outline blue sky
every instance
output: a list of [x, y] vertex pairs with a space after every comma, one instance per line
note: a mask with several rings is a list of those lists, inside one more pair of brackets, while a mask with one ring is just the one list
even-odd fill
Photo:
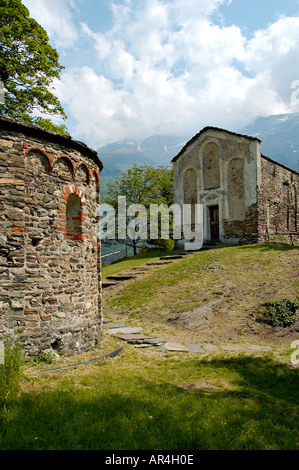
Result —
[[69, 0], [23, 0], [31, 15], [47, 30], [52, 46], [58, 50], [61, 64], [65, 66], [60, 79], [52, 84], [68, 116], [66, 124], [73, 137], [86, 143], [96, 149], [105, 144], [125, 139], [136, 139], [159, 133], [190, 138], [205, 126], [217, 126], [237, 131], [259, 116], [299, 112], [298, 100], [292, 100], [292, 84], [299, 79], [299, 4], [296, 0]]

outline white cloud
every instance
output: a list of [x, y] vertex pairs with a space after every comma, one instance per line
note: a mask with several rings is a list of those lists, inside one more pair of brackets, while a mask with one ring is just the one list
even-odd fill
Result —
[[[244, 63], [250, 71], [258, 76], [262, 73], [267, 77], [265, 83], [270, 89], [275, 90], [287, 107], [290, 105], [291, 91], [290, 89], [292, 81], [299, 79], [299, 64], [298, 60], [299, 52], [299, 17], [283, 17], [271, 25], [265, 30], [257, 31], [251, 41], [249, 41], [244, 59]], [[288, 110], [292, 111], [292, 107]]]
[[75, 44], [78, 35], [76, 28], [73, 21], [72, 14], [76, 7], [74, 0], [23, 0], [24, 5], [29, 9], [31, 17], [33, 17], [47, 32], [51, 40], [55, 42], [55, 47], [68, 48]]
[[[186, 136], [192, 135], [208, 124], [236, 130], [244, 126], [259, 115], [264, 116], [292, 111], [291, 96], [291, 82], [299, 78], [299, 18], [281, 18], [264, 30], [256, 32], [253, 38], [247, 40], [238, 26], [222, 27], [212, 22], [211, 15], [224, 0], [143, 0], [125, 0], [112, 5], [114, 20], [113, 28], [105, 33], [94, 32], [87, 23], [81, 23], [81, 32], [92, 43], [96, 56], [96, 63], [67, 69], [56, 83], [56, 92], [75, 125], [70, 130], [74, 136], [80, 135], [90, 145], [96, 148], [102, 143], [148, 135], [156, 132]], [[74, 41], [70, 4], [67, 0], [56, 0], [50, 10], [60, 13], [57, 1], [68, 8], [69, 42]], [[47, 0], [25, 0], [29, 3], [48, 5]], [[49, 29], [53, 23], [49, 20]]]

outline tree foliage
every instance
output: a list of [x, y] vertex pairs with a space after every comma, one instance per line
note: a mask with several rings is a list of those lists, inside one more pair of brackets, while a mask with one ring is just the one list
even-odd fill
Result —
[[50, 115], [62, 119], [66, 119], [65, 113], [58, 99], [52, 92], [53, 88], [51, 85], [54, 79], [60, 77], [60, 72], [64, 68], [59, 62], [59, 56], [56, 50], [50, 45], [47, 33], [30, 15], [28, 9], [18, 0], [0, 0], [0, 32], [1, 36], [0, 47], [0, 79], [4, 86], [5, 96], [4, 103], [0, 104], [1, 114], [28, 123], [32, 123], [49, 130], [67, 134], [67, 127], [52, 124], [51, 120], [37, 115]]
[[[150, 165], [143, 165], [139, 166], [135, 165], [121, 174], [121, 178], [114, 183], [107, 185], [108, 190], [107, 197], [103, 198], [102, 202], [110, 204], [116, 211], [117, 216], [118, 202], [118, 197], [122, 196], [126, 197], [126, 204], [127, 208], [133, 204], [142, 204], [146, 209], [149, 222], [149, 213], [150, 205], [154, 204], [170, 206], [173, 202], [173, 169], [168, 167], [160, 166], [156, 168]], [[137, 247], [140, 243], [144, 243], [143, 239], [136, 238], [134, 239], [129, 236], [126, 240], [121, 241], [133, 247], [135, 255], [137, 251]], [[173, 248], [173, 242], [168, 240], [162, 240], [159, 236], [159, 240], [151, 240], [151, 243], [163, 248]], [[127, 222], [129, 223], [132, 217], [128, 217]]]
[[128, 204], [142, 204], [149, 209], [150, 204], [160, 204], [164, 203], [170, 205], [173, 201], [173, 169], [163, 166], [155, 167], [145, 164], [140, 166], [135, 165], [131, 168], [121, 174], [121, 178], [112, 184], [108, 184], [108, 194], [104, 201], [112, 205], [116, 205], [118, 196], [126, 196]]

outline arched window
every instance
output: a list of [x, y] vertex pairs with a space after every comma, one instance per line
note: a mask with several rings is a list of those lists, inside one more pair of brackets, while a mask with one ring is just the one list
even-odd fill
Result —
[[84, 239], [82, 225], [82, 221], [85, 219], [82, 216], [82, 206], [80, 197], [75, 193], [73, 193], [68, 196], [66, 207], [66, 238], [72, 240], [79, 240], [83, 241]]

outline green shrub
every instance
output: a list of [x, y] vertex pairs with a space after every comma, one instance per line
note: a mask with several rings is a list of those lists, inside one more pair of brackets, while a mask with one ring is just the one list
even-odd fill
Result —
[[0, 364], [0, 405], [5, 404], [6, 401], [13, 397], [17, 394], [19, 390], [22, 373], [22, 369], [23, 359], [22, 350], [20, 346], [15, 346], [5, 345], [5, 349], [4, 364]]
[[37, 355], [34, 360], [34, 362], [39, 363], [43, 363], [50, 364], [53, 362], [54, 354], [49, 351], [45, 351], [39, 350], [38, 354]]
[[261, 304], [261, 308], [258, 315], [258, 321], [274, 326], [279, 327], [288, 327], [296, 322], [296, 312], [299, 308], [299, 300], [283, 299], [279, 301], [271, 301]]

